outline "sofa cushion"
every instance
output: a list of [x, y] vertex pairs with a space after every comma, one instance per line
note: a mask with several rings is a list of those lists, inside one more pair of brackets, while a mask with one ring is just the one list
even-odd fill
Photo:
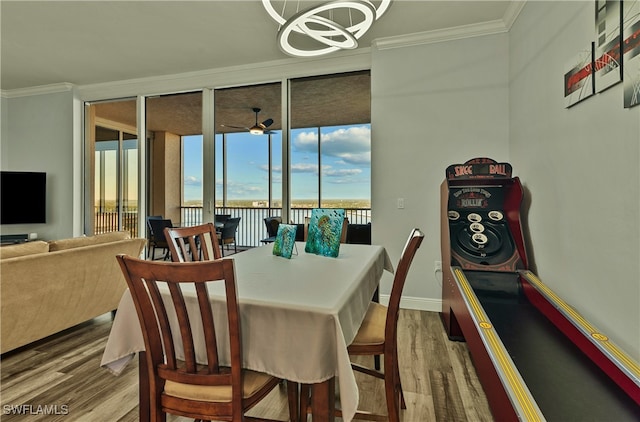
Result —
[[13, 245], [9, 245], [0, 247], [0, 259], [3, 259], [17, 257], [34, 254], [45, 253], [49, 251], [49, 243], [42, 241], [32, 241]]
[[117, 232], [112, 232], [100, 234], [92, 236], [86, 236], [74, 238], [58, 240], [49, 242], [49, 250], [50, 252], [86, 246], [94, 245], [127, 239], [131, 238], [129, 232], [125, 231], [121, 231]]

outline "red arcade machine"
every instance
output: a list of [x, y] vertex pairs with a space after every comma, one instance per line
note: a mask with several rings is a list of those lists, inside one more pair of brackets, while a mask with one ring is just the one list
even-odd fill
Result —
[[529, 268], [520, 215], [523, 191], [519, 178], [513, 176], [510, 163], [500, 163], [488, 158], [475, 158], [464, 163], [451, 165], [446, 170], [446, 178], [441, 187], [441, 248], [443, 268], [442, 319], [450, 339], [466, 341], [495, 418], [500, 421], [564, 421], [569, 420], [640, 421], [640, 366], [545, 285]]

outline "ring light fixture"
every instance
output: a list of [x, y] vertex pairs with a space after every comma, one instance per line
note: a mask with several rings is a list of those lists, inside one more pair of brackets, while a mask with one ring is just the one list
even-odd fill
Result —
[[[383, 15], [389, 7], [391, 0], [382, 0], [376, 9], [371, 0], [336, 0], [327, 2], [303, 11], [298, 11], [287, 19], [275, 10], [271, 0], [262, 0], [263, 5], [268, 13], [280, 26], [277, 37], [279, 47], [284, 53], [296, 57], [308, 57], [319, 56], [343, 49], [352, 49], [357, 48], [359, 39], [368, 31], [375, 21]], [[325, 47], [308, 49], [294, 47], [291, 42], [292, 35], [297, 36], [306, 35]], [[348, 23], [342, 24], [334, 20], [334, 12], [338, 13], [340, 11], [346, 11], [345, 16], [348, 16]], [[283, 8], [283, 14], [287, 4], [285, 0]], [[321, 12], [329, 15], [329, 17], [321, 16]], [[354, 15], [358, 18], [357, 22], [353, 22]]]

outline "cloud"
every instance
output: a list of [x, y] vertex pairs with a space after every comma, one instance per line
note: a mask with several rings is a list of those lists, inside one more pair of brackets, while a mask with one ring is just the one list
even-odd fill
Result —
[[366, 165], [370, 165], [371, 161], [371, 155], [370, 151], [366, 152], [367, 153], [353, 154], [345, 153], [339, 156], [339, 157], [343, 159], [339, 163], [347, 164]]
[[316, 164], [298, 163], [296, 163], [291, 165], [291, 172], [294, 173], [305, 173], [318, 174], [318, 165]]
[[332, 177], [336, 177], [353, 176], [358, 175], [362, 173], [362, 169], [331, 169], [328, 165], [327, 167], [329, 168], [323, 168], [323, 175], [325, 176]]
[[[338, 183], [348, 183], [350, 179], [352, 183], [354, 181], [348, 177], [357, 176], [363, 173], [363, 170], [359, 168], [335, 169], [331, 165], [326, 165], [322, 167], [322, 176], [333, 178], [348, 178], [346, 179], [341, 179], [344, 181]], [[298, 163], [296, 164], [292, 164], [291, 171], [293, 173], [318, 174], [318, 165], [314, 164]], [[283, 169], [280, 166], [273, 167], [274, 175], [274, 179], [281, 181], [279, 177], [275, 176], [275, 174], [280, 175]], [[262, 166], [261, 169], [268, 172], [268, 166]]]
[[[269, 169], [268, 164], [264, 164], [262, 165], [258, 166], [259, 170], [263, 171], [267, 173], [269, 172]], [[280, 166], [273, 166], [272, 168], [272, 172], [281, 174], [282, 172], [282, 167]]]
[[193, 186], [202, 186], [202, 180], [194, 176], [186, 176], [184, 180], [184, 184], [186, 185]]
[[230, 197], [248, 197], [249, 195], [254, 196], [257, 194], [261, 194], [265, 191], [263, 187], [239, 182], [228, 181], [227, 186], [227, 192]]
[[[345, 164], [368, 165], [371, 160], [371, 137], [370, 128], [363, 126], [356, 126], [358, 127], [343, 128], [321, 134], [321, 150], [324, 155], [340, 158]], [[297, 152], [307, 152], [317, 154], [317, 132], [301, 132], [293, 141], [293, 145]]]

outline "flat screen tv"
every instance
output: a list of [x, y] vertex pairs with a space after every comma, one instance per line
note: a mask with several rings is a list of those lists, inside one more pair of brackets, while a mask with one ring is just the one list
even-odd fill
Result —
[[0, 171], [0, 224], [31, 224], [46, 223], [46, 173], [42, 172], [30, 172]]

